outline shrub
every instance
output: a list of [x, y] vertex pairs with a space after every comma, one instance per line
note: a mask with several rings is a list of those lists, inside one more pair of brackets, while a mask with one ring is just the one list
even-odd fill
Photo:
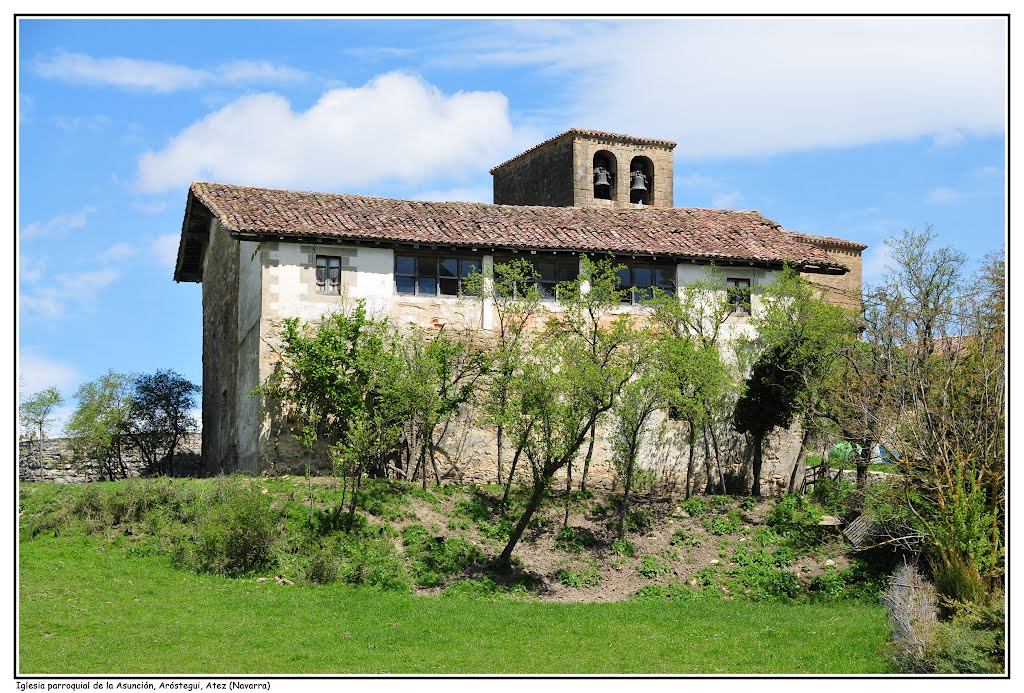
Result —
[[599, 587], [601, 580], [601, 576], [600, 572], [595, 564], [591, 563], [579, 569], [563, 568], [556, 571], [554, 577], [562, 584], [569, 587], [578, 588]]
[[651, 510], [647, 508], [637, 508], [627, 512], [625, 519], [625, 529], [629, 532], [646, 532], [652, 527], [653, 521], [653, 514]]
[[755, 563], [737, 567], [727, 572], [747, 591], [749, 598], [756, 601], [788, 601], [797, 597], [800, 591], [797, 576], [786, 570], [759, 563]]
[[179, 536], [173, 547], [172, 558], [177, 564], [186, 566], [195, 571], [232, 576], [238, 576], [270, 568], [275, 563], [273, 549], [279, 535], [280, 512], [272, 508], [270, 498], [244, 482], [226, 481], [218, 485], [208, 502], [209, 508], [196, 518], [191, 535]]
[[316, 584], [324, 584], [336, 581], [339, 575], [339, 564], [337, 556], [331, 551], [320, 549], [311, 555], [302, 572], [305, 581]]
[[814, 485], [812, 496], [826, 511], [833, 513], [843, 513], [851, 496], [856, 490], [855, 485], [845, 479], [822, 478], [818, 480]]
[[813, 601], [830, 602], [842, 599], [845, 595], [846, 586], [852, 578], [852, 570], [844, 570], [842, 571], [830, 571], [814, 577], [811, 581], [809, 587]]
[[669, 543], [674, 546], [680, 546], [701, 547], [701, 541], [690, 533], [682, 529], [675, 529]]
[[434, 587], [443, 584], [450, 576], [463, 571], [474, 562], [482, 558], [482, 553], [473, 544], [461, 537], [446, 538], [433, 536], [421, 525], [409, 525], [402, 532], [403, 542], [416, 584], [425, 587]]
[[638, 601], [669, 601], [684, 602], [708, 599], [709, 595], [713, 597], [715, 593], [702, 589], [695, 588], [674, 579], [665, 584], [650, 584], [643, 587], [633, 593], [632, 598]]
[[489, 597], [497, 596], [502, 594], [502, 588], [490, 578], [486, 577], [478, 579], [471, 579], [459, 580], [444, 588], [442, 594], [445, 596], [453, 596], [474, 598]]
[[747, 496], [742, 499], [739, 503], [739, 508], [743, 510], [748, 512], [756, 507], [758, 500], [755, 496]]
[[638, 573], [645, 578], [653, 579], [672, 572], [672, 568], [668, 561], [663, 557], [655, 555], [644, 555], [641, 559], [638, 569]]
[[618, 539], [611, 545], [611, 550], [614, 554], [625, 557], [633, 557], [635, 554], [635, 547], [633, 543], [626, 539]]
[[567, 526], [560, 529], [556, 536], [554, 546], [558, 550], [570, 553], [580, 553], [585, 549], [594, 545], [593, 537], [586, 532], [582, 530]]
[[723, 507], [730, 504], [732, 502], [732, 498], [730, 496], [722, 495], [715, 495], [710, 497], [709, 502], [711, 507], [716, 508]]
[[703, 514], [709, 509], [709, 505], [707, 501], [702, 498], [694, 496], [680, 503], [680, 507], [692, 517], [695, 517]]
[[338, 579], [349, 584], [366, 586], [378, 589], [408, 592], [412, 587], [403, 562], [390, 538], [382, 532], [376, 535], [370, 534], [349, 534], [338, 538], [336, 545], [340, 560], [338, 574]]
[[796, 548], [805, 549], [820, 544], [823, 533], [819, 523], [823, 514], [804, 496], [797, 494], [790, 494], [781, 497], [774, 507], [770, 510], [766, 517], [766, 524]]
[[950, 603], [953, 613], [951, 620], [937, 623], [931, 638], [926, 645], [926, 671], [920, 673], [957, 674], [963, 673], [982, 674], [1003, 673], [1005, 665], [1005, 608], [1000, 594], [986, 602], [972, 603]]
[[730, 534], [738, 531], [740, 524], [740, 519], [737, 511], [731, 511], [726, 516], [716, 515], [702, 520], [702, 525], [706, 531], [714, 535], [719, 535]]

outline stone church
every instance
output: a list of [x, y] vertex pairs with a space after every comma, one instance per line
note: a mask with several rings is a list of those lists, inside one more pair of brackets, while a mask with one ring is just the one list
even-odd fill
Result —
[[[298, 470], [299, 459], [272, 429], [259, 400], [247, 394], [270, 374], [276, 359], [272, 345], [286, 316], [312, 320], [358, 299], [399, 326], [492, 328], [491, 306], [459, 297], [462, 278], [516, 256], [531, 259], [545, 291], [578, 274], [582, 254], [612, 255], [627, 269], [620, 274], [624, 284], [635, 289], [621, 311], [637, 311], [636, 299], [652, 286], [671, 291], [703, 277], [710, 264], [719, 269], [734, 294], [750, 296], [756, 312], [758, 287], [770, 282], [784, 263], [794, 264], [833, 301], [852, 307], [859, 305], [863, 243], [790, 231], [756, 212], [673, 207], [673, 142], [572, 128], [491, 169], [494, 203], [424, 202], [351, 195], [278, 190], [204, 182], [193, 183], [189, 189], [174, 277], [175, 281], [202, 282], [203, 357], [202, 458], [206, 471], [285, 472]], [[493, 481], [496, 451], [492, 438], [467, 426], [445, 445], [461, 481]], [[792, 436], [779, 435], [765, 464], [763, 488], [797, 456]], [[647, 464], [665, 475], [686, 453], [671, 440], [650, 457]], [[728, 330], [748, 330], [749, 310], [740, 305], [725, 325]], [[595, 457], [597, 476], [610, 472], [607, 443], [600, 438]]]

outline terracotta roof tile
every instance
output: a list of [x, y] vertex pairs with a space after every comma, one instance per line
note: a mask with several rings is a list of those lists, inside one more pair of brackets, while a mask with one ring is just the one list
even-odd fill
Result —
[[755, 211], [659, 207], [611, 209], [499, 205], [464, 202], [424, 202], [349, 195], [288, 191], [201, 182], [192, 184], [190, 193], [232, 233], [322, 237], [348, 240], [534, 250], [566, 250], [756, 262], [774, 264], [792, 262], [841, 273], [848, 268], [828, 258], [824, 250], [805, 242]]
[[561, 138], [572, 135], [595, 138], [621, 140], [665, 147], [673, 150], [677, 145], [675, 141], [637, 137], [630, 135], [575, 128], [571, 128], [565, 132], [561, 133], [527, 149], [508, 160], [491, 168], [489, 172], [493, 174], [497, 170], [537, 149], [542, 147]]

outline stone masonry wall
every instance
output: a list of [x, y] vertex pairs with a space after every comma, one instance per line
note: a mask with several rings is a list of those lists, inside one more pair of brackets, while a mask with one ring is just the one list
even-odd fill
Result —
[[[67, 438], [54, 438], [41, 441], [19, 441], [19, 481], [44, 481], [62, 483], [79, 483], [108, 480], [101, 466], [93, 461], [83, 459], [75, 455]], [[200, 434], [192, 434], [180, 445], [173, 459], [172, 468], [173, 476], [203, 476]], [[146, 472], [137, 456], [130, 453], [124, 457], [131, 477], [144, 476]]]
[[573, 206], [573, 139], [567, 135], [534, 150], [493, 172], [493, 203], [498, 204], [554, 206]]

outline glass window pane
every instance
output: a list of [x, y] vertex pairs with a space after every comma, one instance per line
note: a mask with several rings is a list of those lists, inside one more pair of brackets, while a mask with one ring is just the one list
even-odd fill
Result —
[[539, 279], [542, 281], [556, 281], [556, 263], [549, 261], [544, 261], [542, 262], [536, 262], [535, 267], [539, 275]]
[[458, 294], [458, 279], [452, 278], [443, 278], [439, 280], [440, 294], [453, 296]]
[[396, 279], [396, 288], [398, 293], [403, 294], [415, 294], [415, 279], [412, 277], [398, 276]]
[[417, 279], [416, 292], [419, 295], [428, 295], [432, 296], [436, 295], [436, 279], [432, 277], [421, 277]]
[[340, 268], [341, 262], [341, 257], [328, 257], [328, 266], [331, 268]]
[[555, 296], [555, 290], [556, 284], [553, 282], [539, 282], [538, 287], [540, 291], [541, 298], [547, 300], [554, 300]]
[[560, 261], [558, 271], [560, 281], [570, 281], [578, 278], [579, 264], [575, 259], [570, 261]]
[[411, 256], [397, 256], [396, 261], [396, 268], [398, 274], [412, 275], [415, 274], [415, 259]]
[[674, 288], [675, 282], [675, 270], [667, 268], [659, 268], [655, 270], [655, 285], [664, 289]]
[[439, 263], [440, 265], [440, 277], [458, 277], [458, 260], [455, 258], [442, 258]]
[[479, 273], [481, 264], [480, 260], [474, 259], [463, 259], [461, 262], [461, 271], [460, 276], [464, 278], [473, 273]]
[[417, 257], [416, 259], [418, 274], [421, 277], [437, 277], [437, 257]]
[[618, 270], [617, 275], [619, 282], [620, 288], [628, 287], [632, 285], [630, 272], [629, 268], [622, 268]]
[[317, 268], [326, 267], [326, 258], [323, 256], [317, 256], [316, 259], [316, 264]]
[[633, 269], [634, 285], [637, 286], [644, 287], [651, 286], [652, 282], [652, 269], [648, 267], [637, 267]]
[[316, 271], [316, 280], [318, 284], [322, 284], [326, 281], [327, 275], [327, 268], [318, 264]]

